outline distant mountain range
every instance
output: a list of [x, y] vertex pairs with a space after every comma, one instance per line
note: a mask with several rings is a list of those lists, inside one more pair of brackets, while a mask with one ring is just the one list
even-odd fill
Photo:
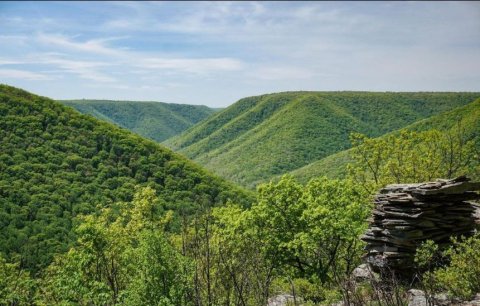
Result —
[[299, 169], [294, 174], [299, 177], [306, 178], [328, 174], [336, 176], [342, 172], [340, 165], [349, 160], [345, 153], [334, 154], [350, 148], [349, 134], [353, 132], [359, 132], [371, 137], [376, 137], [405, 127], [417, 121], [467, 105], [480, 97], [480, 93], [436, 93], [424, 92], [400, 93], [388, 92], [384, 93], [370, 92], [285, 92], [252, 97], [242, 99], [182, 133], [167, 140], [164, 143], [221, 176], [251, 188], [276, 176]]
[[215, 113], [219, 109], [214, 109], [201, 105], [192, 105], [155, 102], [123, 101], [99, 100], [64, 100], [58, 101], [65, 105], [70, 106], [85, 114], [93, 115], [96, 118], [107, 121], [128, 129], [144, 137], [160, 142], [180, 133], [197, 123]]

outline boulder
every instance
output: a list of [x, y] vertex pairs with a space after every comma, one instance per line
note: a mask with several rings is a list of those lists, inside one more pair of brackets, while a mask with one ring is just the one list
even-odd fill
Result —
[[[414, 257], [417, 247], [429, 239], [439, 244], [444, 245], [448, 244], [451, 236], [469, 236], [473, 233], [480, 219], [480, 207], [468, 201], [478, 199], [480, 196], [476, 191], [480, 189], [480, 183], [471, 182], [466, 176], [450, 180], [441, 179], [433, 182], [414, 184], [399, 184], [389, 185], [382, 189], [374, 199], [375, 206], [370, 220], [370, 227], [361, 238], [367, 243], [365, 261], [371, 265], [373, 270], [380, 272], [385, 269], [400, 276], [411, 277], [414, 267]], [[363, 273], [361, 269], [357, 273]]]
[[368, 264], [361, 264], [361, 265], [357, 267], [352, 271], [352, 275], [354, 278], [355, 282], [360, 282], [368, 280], [377, 279], [379, 275], [375, 273]]

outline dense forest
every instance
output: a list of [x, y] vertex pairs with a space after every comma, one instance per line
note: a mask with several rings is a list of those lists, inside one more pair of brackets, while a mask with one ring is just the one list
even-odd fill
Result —
[[165, 140], [182, 132], [202, 120], [213, 114], [216, 110], [206, 106], [153, 102], [123, 101], [97, 100], [64, 100], [59, 102], [72, 107], [85, 114], [89, 114], [99, 119], [107, 121], [128, 129], [144, 137], [160, 142]]
[[[351, 146], [344, 176], [340, 179], [327, 178], [320, 172], [306, 183], [299, 183], [291, 174], [258, 186], [255, 194], [219, 178], [161, 145], [113, 125], [82, 114], [57, 102], [8, 86], [0, 85], [1, 140], [0, 165], [0, 305], [240, 305], [266, 305], [272, 297], [288, 294], [293, 305], [330, 305], [343, 300], [351, 305], [406, 305], [407, 291], [412, 284], [432, 294], [446, 293], [449, 298], [469, 300], [480, 290], [480, 236], [456, 237], [448, 248], [429, 241], [419, 247], [415, 260], [419, 271], [407, 282], [379, 279], [353, 286], [352, 272], [362, 261], [364, 243], [358, 238], [366, 229], [372, 210], [372, 195], [388, 183], [421, 182], [437, 177], [452, 178], [460, 175], [477, 176], [479, 172], [478, 101], [468, 104], [466, 94], [427, 94], [440, 109], [450, 110], [456, 96], [460, 107], [378, 138], [358, 133], [349, 133], [347, 147]], [[403, 127], [415, 118], [392, 120], [388, 124], [370, 127], [384, 133], [398, 124]], [[243, 99], [232, 118], [268, 96]], [[428, 107], [417, 120], [436, 113], [433, 106]], [[213, 119], [231, 121], [219, 113]], [[304, 100], [300, 99], [294, 108], [300, 108]], [[206, 120], [191, 131], [210, 123]]]
[[174, 210], [178, 223], [181, 215], [191, 215], [202, 205], [212, 206], [226, 203], [230, 199], [248, 206], [251, 196], [234, 186], [212, 175], [178, 155], [152, 141], [144, 139], [128, 131], [79, 113], [52, 100], [30, 94], [19, 89], [3, 85], [0, 88], [1, 143], [0, 162], [0, 250], [10, 259], [15, 258], [30, 271], [35, 272], [49, 264], [54, 253], [65, 252], [75, 239], [73, 230], [76, 215], [94, 212], [110, 203], [132, 200], [136, 185], [149, 186], [155, 189], [162, 201], [162, 210]]
[[267, 181], [273, 177], [302, 167], [350, 147], [349, 135], [353, 132], [361, 133], [371, 137], [377, 137], [389, 132], [402, 128], [414, 122], [467, 104], [479, 97], [480, 93], [381, 93], [359, 92], [287, 92], [246, 98], [241, 100], [181, 134], [166, 141], [169, 146], [221, 176], [251, 188], [260, 182]]

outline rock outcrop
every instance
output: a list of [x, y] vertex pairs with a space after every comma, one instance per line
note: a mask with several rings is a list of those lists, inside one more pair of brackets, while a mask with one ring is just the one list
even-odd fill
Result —
[[439, 244], [448, 244], [451, 236], [472, 235], [476, 225], [474, 215], [476, 211], [475, 205], [469, 202], [480, 198], [479, 194], [473, 191], [480, 190], [480, 183], [471, 182], [465, 176], [450, 180], [438, 180], [434, 182], [415, 184], [387, 185], [374, 199], [375, 206], [368, 231], [361, 237], [367, 244], [366, 262], [372, 265], [375, 270], [387, 269], [394, 272], [398, 275], [410, 274], [413, 267], [413, 260], [416, 249], [422, 242], [429, 239]]

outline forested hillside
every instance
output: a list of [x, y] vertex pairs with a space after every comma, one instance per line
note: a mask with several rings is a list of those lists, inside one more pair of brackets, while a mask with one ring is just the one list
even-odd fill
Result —
[[25, 91], [0, 84], [0, 252], [20, 262], [22, 267], [34, 272], [50, 263], [54, 253], [65, 252], [75, 239], [72, 229], [77, 215], [91, 213], [116, 202], [131, 201], [137, 185], [152, 187], [159, 199], [155, 206], [158, 211], [174, 210], [172, 229], [179, 228], [180, 216], [189, 216], [202, 207], [221, 205], [230, 199], [247, 206], [252, 198], [250, 194], [212, 175], [184, 158], [156, 143], [110, 124], [82, 114], [53, 100], [31, 94]]
[[[394, 295], [398, 305], [407, 304], [406, 289], [415, 282], [434, 293], [447, 292], [449, 297], [469, 299], [478, 291], [478, 265], [479, 235], [453, 241], [450, 248], [430, 242], [420, 245], [414, 259], [419, 272], [402, 279], [379, 277], [352, 287], [352, 270], [361, 263], [365, 244], [359, 237], [366, 229], [372, 206], [371, 196], [386, 184], [402, 182], [424, 182], [436, 177], [452, 178], [464, 173], [473, 176], [480, 170], [479, 160], [480, 100], [416, 123], [378, 138], [371, 138], [358, 134], [350, 135], [354, 148], [328, 157], [329, 172], [349, 160], [348, 179], [339, 181], [319, 176], [302, 185], [288, 175], [275, 182], [259, 185], [256, 196], [208, 173], [184, 158], [158, 144], [113, 125], [79, 113], [54, 101], [8, 86], [0, 85], [0, 140], [0, 305], [246, 305], [250, 306], [265, 305], [279, 294], [287, 293], [308, 305], [330, 305], [342, 300], [357, 304], [387, 304]], [[261, 97], [244, 100], [246, 108], [260, 101]], [[432, 267], [433, 256], [444, 256]], [[301, 108], [302, 99], [294, 105]]]
[[107, 121], [128, 129], [140, 135], [159, 142], [163, 141], [182, 132], [217, 111], [206, 106], [153, 102], [123, 101], [97, 100], [65, 100], [60, 102], [66, 105], [74, 108], [83, 113], [92, 115], [99, 119]]
[[245, 98], [181, 134], [166, 141], [168, 145], [222, 176], [249, 187], [253, 187], [257, 183], [304, 166], [350, 147], [349, 135], [353, 132], [358, 132], [373, 138], [401, 128], [414, 122], [467, 104], [479, 97], [480, 93], [381, 93], [359, 92], [286, 92]]
[[[442, 132], [452, 134], [452, 137], [460, 133], [464, 141], [473, 140], [476, 144], [476, 149], [480, 154], [480, 99], [477, 100], [467, 105], [421, 120], [410, 125], [399, 131], [394, 131], [384, 136], [380, 137], [378, 141], [383, 141], [388, 138], [394, 137], [398, 135], [403, 131], [413, 131], [422, 132], [435, 129]], [[347, 173], [347, 165], [352, 162], [352, 150], [345, 150], [314, 162], [308, 165], [293, 171], [289, 173], [301, 182], [307, 182], [311, 179], [316, 177], [325, 175], [332, 178], [344, 177]], [[468, 176], [480, 179], [480, 174], [474, 167], [473, 163], [480, 163], [478, 158], [479, 154], [476, 160], [472, 160], [472, 166]]]

